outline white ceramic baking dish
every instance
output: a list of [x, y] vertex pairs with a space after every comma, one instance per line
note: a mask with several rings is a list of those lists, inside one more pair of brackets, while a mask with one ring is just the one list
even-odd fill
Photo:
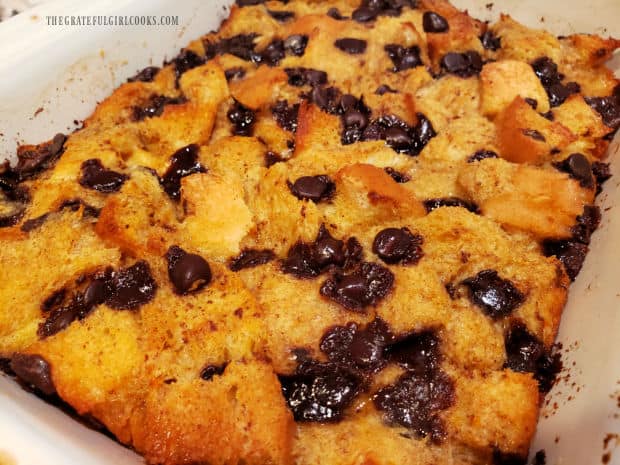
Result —
[[[180, 47], [203, 33], [216, 28], [227, 13], [226, 6], [231, 0], [62, 0], [49, 3], [0, 24], [0, 156], [12, 156], [18, 143], [47, 140], [57, 132], [68, 132], [75, 128], [74, 120], [84, 119], [103, 98], [138, 69], [174, 56]], [[562, 356], [566, 370], [548, 398], [531, 452], [545, 449], [548, 465], [594, 465], [603, 463], [605, 454], [609, 454], [608, 464], [620, 465], [620, 451], [614, 455], [615, 439], [612, 435], [620, 432], [620, 351], [617, 340], [620, 333], [620, 212], [620, 159], [618, 137], [610, 150], [613, 176], [598, 200], [605, 214], [601, 227], [594, 236], [589, 256], [579, 277], [572, 287], [558, 338], [564, 345]], [[90, 430], [20, 389], [10, 380], [0, 377], [0, 465], [126, 465], [142, 463], [139, 457], [100, 434]], [[452, 0], [479, 18], [493, 19], [502, 11], [531, 26], [548, 28], [558, 34], [589, 32], [620, 37], [620, 0], [504, 0], [493, 4], [486, 0]], [[47, 26], [47, 15], [154, 15], [178, 16], [180, 26], [134, 27], [86, 26]], [[620, 60], [617, 56], [611, 67], [620, 71]]]

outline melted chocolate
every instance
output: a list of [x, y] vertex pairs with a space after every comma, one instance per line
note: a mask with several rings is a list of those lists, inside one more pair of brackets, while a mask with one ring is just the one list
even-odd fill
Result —
[[323, 284], [320, 289], [321, 295], [334, 301], [348, 310], [360, 312], [364, 312], [366, 307], [376, 304], [388, 295], [392, 288], [394, 283], [394, 275], [390, 270], [378, 264], [374, 263], [363, 262], [354, 270], [348, 273], [344, 273], [340, 271], [334, 272]]
[[283, 394], [294, 417], [295, 421], [302, 422], [335, 422], [341, 419], [345, 409], [351, 404], [356, 396], [363, 388], [363, 378], [357, 372], [333, 363], [321, 363], [309, 360], [301, 363], [297, 368], [295, 374], [286, 376], [280, 376]]
[[470, 292], [469, 296], [471, 301], [480, 308], [489, 316], [496, 319], [510, 315], [514, 310], [524, 302], [525, 296], [513, 285], [511, 281], [500, 278], [496, 270], [483, 270], [473, 277], [465, 279], [462, 283], [469, 288]]
[[427, 212], [428, 213], [438, 208], [443, 207], [460, 207], [464, 208], [473, 213], [479, 214], [479, 207], [475, 203], [471, 202], [455, 197], [450, 197], [448, 198], [443, 198], [429, 199], [424, 201], [424, 205]]
[[170, 198], [174, 200], [178, 200], [180, 196], [181, 183], [181, 179], [186, 176], [196, 173], [203, 173], [207, 170], [198, 162], [199, 148], [196, 144], [191, 144], [180, 149], [171, 156], [170, 164], [166, 172], [160, 180], [163, 189]]
[[137, 106], [133, 107], [133, 119], [136, 121], [140, 121], [146, 118], [151, 118], [161, 116], [166, 105], [176, 105], [185, 103], [188, 101], [183, 97], [170, 97], [162, 95], [152, 95], [147, 101], [146, 103], [141, 106]]
[[40, 355], [18, 353], [12, 356], [10, 364], [11, 369], [22, 382], [46, 395], [50, 395], [55, 394], [56, 390], [52, 380], [50, 366], [48, 362]]
[[556, 377], [557, 373], [561, 370], [562, 366], [559, 354], [546, 350], [542, 342], [535, 336], [521, 323], [517, 322], [511, 326], [505, 339], [505, 346], [507, 358], [506, 367], [518, 372], [525, 372], [534, 373], [534, 377], [539, 383], [539, 389], [543, 392], [548, 392], [552, 387]]
[[83, 162], [81, 166], [81, 175], [79, 182], [82, 186], [104, 193], [111, 193], [120, 190], [125, 181], [129, 178], [127, 175], [110, 170], [105, 168], [99, 159], [90, 159]]
[[276, 103], [271, 109], [274, 118], [280, 127], [288, 131], [295, 133], [297, 129], [297, 124], [299, 108], [299, 104], [295, 104], [289, 107], [288, 102], [284, 100], [281, 100], [276, 102]]
[[233, 125], [233, 134], [241, 136], [252, 136], [253, 128], [256, 116], [254, 111], [244, 106], [239, 102], [236, 101], [227, 112], [227, 117]]
[[484, 159], [491, 158], [499, 158], [498, 154], [496, 152], [487, 150], [478, 150], [478, 151], [469, 157], [468, 156], [467, 162], [470, 163], [477, 161], [480, 161]]
[[237, 272], [243, 269], [256, 267], [267, 263], [275, 259], [277, 255], [272, 251], [267, 249], [263, 250], [249, 249], [244, 249], [239, 256], [232, 259], [229, 263], [229, 269], [234, 272]]
[[205, 381], [209, 381], [215, 376], [221, 376], [224, 372], [228, 365], [228, 361], [220, 365], [207, 365], [202, 369], [200, 374], [200, 378]]
[[441, 67], [447, 72], [463, 78], [468, 78], [479, 74], [483, 66], [483, 62], [481, 57], [477, 51], [469, 51], [462, 53], [451, 52], [445, 55], [441, 60]]
[[531, 65], [546, 91], [549, 98], [549, 103], [552, 108], [560, 105], [572, 94], [579, 93], [580, 89], [577, 83], [572, 82], [565, 85], [561, 82], [564, 76], [558, 72], [557, 64], [547, 57], [541, 57], [533, 62]]
[[129, 78], [128, 77], [128, 82], [152, 82], [155, 78], [160, 69], [159, 67], [151, 66], [150, 67], [146, 67], [140, 71], [135, 75]]
[[396, 44], [389, 44], [384, 46], [384, 49], [388, 54], [394, 66], [392, 69], [393, 72], [398, 72], [417, 67], [423, 65], [420, 55], [420, 49], [418, 46], [406, 47]]
[[438, 414], [442, 410], [449, 408], [454, 403], [455, 397], [453, 381], [441, 371], [427, 371], [423, 372], [409, 371], [401, 376], [395, 384], [383, 388], [376, 393], [373, 400], [377, 409], [383, 412], [385, 420], [392, 425], [401, 425], [413, 431], [418, 438], [430, 436], [432, 441], [438, 443], [445, 439], [446, 435], [443, 423]]

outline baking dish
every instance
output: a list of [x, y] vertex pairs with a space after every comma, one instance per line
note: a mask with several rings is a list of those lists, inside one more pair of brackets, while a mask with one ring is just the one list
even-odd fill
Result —
[[[136, 70], [150, 64], [160, 64], [193, 38], [217, 26], [226, 15], [226, 1], [141, 1], [135, 0], [82, 2], [65, 0], [49, 3], [0, 25], [0, 68], [3, 77], [0, 83], [0, 145], [4, 154], [12, 154], [19, 142], [35, 142], [48, 139], [57, 132], [70, 132], [92, 111], [95, 105]], [[615, 335], [619, 333], [620, 288], [614, 266], [620, 261], [620, 251], [614, 239], [620, 236], [620, 215], [615, 212], [620, 201], [618, 143], [611, 146], [612, 177], [598, 201], [605, 212], [601, 229], [595, 234], [590, 255], [581, 274], [573, 286], [560, 331], [565, 369], [555, 389], [549, 394], [532, 452], [545, 449], [548, 464], [582, 465], [600, 463], [607, 452], [612, 464], [620, 464], [620, 457], [613, 454], [614, 439], [603, 444], [607, 434], [620, 433], [617, 402], [620, 391], [620, 360], [615, 345]], [[97, 433], [90, 431], [17, 387], [7, 379], [0, 379], [0, 461], [6, 453], [19, 464], [68, 464], [141, 463], [136, 455]], [[615, 0], [545, 2], [508, 0], [495, 4], [483, 1], [461, 0], [454, 3], [478, 17], [489, 20], [503, 10], [528, 25], [545, 27], [559, 34], [583, 31], [620, 36], [620, 4]], [[47, 24], [47, 15], [135, 15], [178, 16], [180, 26], [133, 27], [87, 26], [51, 26]], [[620, 70], [619, 59], [612, 66]]]

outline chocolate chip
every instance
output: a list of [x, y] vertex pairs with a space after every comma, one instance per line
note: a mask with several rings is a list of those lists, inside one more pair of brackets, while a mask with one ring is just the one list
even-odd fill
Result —
[[365, 262], [360, 264], [357, 269], [347, 274], [337, 271], [322, 284], [320, 291], [321, 295], [330, 299], [341, 305], [348, 310], [363, 312], [365, 308], [370, 305], [374, 305], [387, 296], [393, 287], [394, 281], [394, 275], [390, 270], [378, 264]]
[[343, 122], [346, 127], [356, 127], [362, 129], [366, 127], [369, 121], [367, 115], [360, 111], [355, 108], [352, 108], [342, 115]]
[[313, 248], [309, 245], [298, 241], [288, 252], [287, 257], [282, 263], [282, 270], [284, 273], [291, 274], [298, 278], [305, 279], [312, 278], [318, 276], [321, 271], [315, 260]]
[[337, 422], [342, 418], [344, 411], [353, 401], [356, 396], [363, 388], [363, 380], [361, 376], [353, 371], [332, 363], [321, 363], [313, 361], [304, 361], [297, 368], [295, 374], [286, 376], [280, 376], [283, 394], [296, 422]]
[[284, 42], [284, 49], [292, 55], [297, 56], [303, 56], [309, 39], [307, 35], [290, 35]]
[[545, 142], [546, 142], [546, 139], [544, 135], [537, 130], [533, 129], [522, 129], [522, 133], [526, 136], [538, 141]]
[[389, 264], [396, 264], [413, 265], [417, 264], [424, 254], [421, 245], [423, 242], [423, 237], [417, 234], [413, 235], [407, 227], [401, 228], [388, 228], [381, 231], [377, 234], [373, 242], [372, 250], [376, 254], [385, 262]]
[[363, 23], [368, 22], [373, 20], [377, 17], [379, 12], [370, 8], [365, 7], [361, 7], [357, 9], [352, 13], [352, 19], [358, 22]]
[[310, 200], [317, 203], [330, 198], [333, 194], [335, 190], [335, 185], [331, 179], [326, 175], [317, 175], [315, 176], [304, 176], [299, 178], [291, 185], [289, 187], [292, 193], [300, 200]]
[[588, 251], [588, 246], [579, 242], [567, 240], [562, 240], [546, 239], [542, 245], [544, 256], [555, 256], [564, 266], [568, 276], [573, 282], [581, 270], [581, 269]]
[[413, 139], [413, 143], [411, 148], [403, 151], [403, 152], [414, 155], [419, 154], [432, 138], [436, 136], [436, 133], [430, 121], [422, 113], [417, 113], [418, 122], [412, 131]]
[[562, 77], [558, 72], [558, 68], [556, 64], [550, 58], [546, 57], [541, 57], [533, 62], [531, 65], [542, 84], [546, 87], [561, 81]]
[[[369, 122], [370, 109], [368, 109], [361, 99], [359, 100], [354, 97], [349, 95], [344, 95], [341, 100], [341, 104], [344, 112], [341, 116], [341, 120], [344, 127], [341, 138], [341, 143], [344, 145], [354, 143], [362, 139], [363, 135], [363, 131], [367, 126]], [[347, 97], [352, 97], [354, 102], [347, 102]]]
[[355, 21], [362, 23], [368, 22], [373, 20], [380, 16], [390, 16], [394, 17], [400, 15], [402, 8], [407, 6], [413, 8], [415, 7], [415, 2], [408, 0], [363, 0], [359, 8], [353, 12], [352, 17]]
[[11, 357], [10, 367], [20, 380], [36, 389], [46, 395], [50, 395], [55, 394], [56, 390], [52, 380], [50, 364], [40, 355], [16, 353]]
[[13, 177], [19, 182], [31, 178], [52, 167], [60, 156], [64, 151], [64, 144], [67, 138], [64, 134], [56, 134], [51, 142], [40, 145], [33, 149], [23, 150], [18, 152], [18, 161], [15, 167], [7, 170], [7, 172], [3, 173], [3, 177]]
[[439, 346], [440, 342], [434, 330], [425, 330], [420, 332], [416, 332], [399, 339], [388, 347], [386, 356], [392, 361], [411, 371], [418, 373], [430, 372], [439, 369], [439, 364], [442, 358]]
[[264, 63], [270, 66], [277, 66], [281, 60], [285, 57], [285, 46], [283, 41], [279, 39], [275, 39], [258, 55], [254, 55], [253, 61], [257, 63]]
[[441, 61], [441, 67], [447, 72], [463, 78], [467, 78], [479, 74], [482, 69], [483, 63], [479, 53], [475, 51], [470, 51], [463, 53], [450, 52], [443, 57]]
[[235, 135], [242, 136], [251, 136], [253, 131], [253, 127], [255, 120], [255, 115], [254, 111], [244, 106], [236, 100], [227, 113], [227, 116], [230, 122], [234, 125], [233, 132]]
[[228, 364], [227, 362], [220, 365], [207, 365], [201, 370], [200, 377], [202, 380], [207, 381], [211, 380], [215, 376], [221, 376], [224, 372]]
[[413, 140], [409, 135], [407, 131], [398, 127], [388, 128], [385, 132], [385, 137], [386, 143], [396, 151], [402, 151], [406, 150], [413, 144]]
[[574, 153], [560, 162], [554, 163], [553, 166], [560, 170], [569, 174], [573, 178], [579, 181], [580, 185], [585, 188], [590, 189], [594, 188], [594, 178], [591, 165], [586, 156], [580, 153]]
[[495, 319], [507, 316], [525, 301], [525, 296], [513, 285], [511, 281], [501, 278], [495, 270], [483, 270], [473, 277], [465, 279], [462, 283], [469, 288], [471, 301], [483, 310], [485, 314]]
[[304, 85], [319, 86], [327, 83], [327, 73], [323, 71], [300, 67], [295, 68], [285, 68], [285, 72], [287, 73], [289, 85], [300, 87]]
[[561, 83], [554, 83], [545, 88], [549, 97], [549, 101], [551, 108], [556, 107], [562, 104], [571, 94], [579, 93], [580, 87], [575, 83], [569, 83], [565, 85]]
[[525, 98], [524, 100], [532, 109], [536, 110], [538, 106], [538, 103], [536, 99], [530, 98]]
[[580, 86], [576, 83], [569, 83], [565, 85], [561, 82], [564, 76], [558, 72], [557, 64], [547, 57], [541, 57], [533, 62], [531, 65], [546, 91], [549, 98], [550, 107], [555, 107], [560, 105], [572, 94], [580, 92]]
[[125, 181], [129, 178], [127, 175], [107, 169], [104, 167], [99, 159], [90, 159], [83, 162], [81, 166], [81, 176], [79, 180], [80, 185], [103, 193], [110, 193], [120, 190]]
[[455, 197], [449, 197], [447, 198], [441, 198], [429, 199], [424, 201], [424, 205], [427, 212], [428, 213], [438, 208], [443, 207], [460, 207], [464, 208], [473, 213], [479, 214], [479, 208], [475, 203], [471, 202]]
[[346, 242], [344, 251], [345, 255], [345, 261], [342, 267], [345, 271], [353, 268], [360, 263], [363, 259], [363, 247], [355, 237], [350, 237]]
[[466, 162], [471, 163], [475, 161], [480, 161], [484, 159], [491, 158], [499, 158], [498, 154], [496, 152], [487, 150], [478, 150], [478, 151], [469, 157], [468, 158]]
[[595, 161], [591, 166], [593, 174], [596, 180], [597, 184], [597, 188], [596, 195], [600, 194], [602, 191], [602, 186], [611, 176], [610, 165], [607, 163]]
[[355, 370], [375, 372], [383, 368], [387, 362], [384, 356], [385, 349], [393, 341], [393, 336], [388, 326], [383, 320], [376, 318], [363, 329], [359, 328], [357, 324], [351, 322], [345, 326], [336, 326], [329, 329], [323, 336], [320, 343], [320, 348], [332, 363], [339, 364]]
[[347, 19], [346, 17], [342, 16], [338, 8], [333, 7], [328, 10], [326, 14], [330, 17], [336, 20], [342, 20]]
[[539, 383], [539, 387], [542, 392], [548, 392], [552, 386], [556, 375], [561, 370], [561, 362], [558, 355], [546, 350], [542, 342], [537, 337], [530, 333], [523, 323], [518, 322], [512, 324], [505, 339], [505, 347], [507, 358], [505, 366], [513, 371], [534, 373], [534, 376]]
[[373, 398], [374, 403], [377, 409], [383, 412], [385, 421], [391, 425], [398, 425], [411, 429], [418, 438], [430, 436], [433, 442], [438, 443], [445, 439], [446, 435], [443, 423], [438, 414], [442, 410], [449, 408], [455, 402], [455, 392], [453, 380], [444, 373], [439, 371], [424, 372], [420, 373], [413, 371], [402, 375], [394, 385], [385, 387], [378, 391]]
[[384, 355], [386, 348], [393, 340], [393, 336], [386, 322], [378, 318], [376, 318], [362, 330], [355, 331], [348, 346], [348, 354], [355, 367], [361, 370], [372, 371], [376, 371], [382, 368], [386, 362]]
[[198, 160], [199, 148], [196, 144], [191, 144], [180, 149], [172, 155], [169, 167], [160, 181], [163, 189], [170, 198], [174, 200], [178, 200], [180, 196], [181, 182], [182, 178], [195, 173], [203, 173], [207, 170], [202, 166]]
[[267, 263], [275, 259], [275, 254], [273, 251], [266, 249], [262, 250], [250, 249], [244, 249], [239, 256], [232, 259], [229, 264], [229, 269], [234, 272], [237, 272], [243, 269], [256, 267]]
[[384, 168], [384, 170], [387, 174], [391, 176], [394, 181], [398, 183], [406, 183], [410, 181], [411, 179], [409, 176], [390, 167], [388, 167]]
[[313, 88], [309, 95], [310, 100], [322, 110], [331, 114], [338, 114], [340, 110], [340, 100], [341, 94], [339, 90], [334, 87], [313, 87]]
[[246, 76], [246, 71], [244, 68], [240, 67], [234, 67], [226, 70], [225, 71], [225, 76], [227, 81], [229, 82], [233, 80], [241, 79]]
[[426, 11], [423, 16], [423, 28], [425, 32], [430, 33], [441, 33], [445, 32], [449, 30], [449, 25], [447, 20], [442, 16], [436, 13], [431, 11]]
[[397, 72], [417, 67], [423, 65], [420, 55], [420, 49], [418, 46], [406, 47], [396, 44], [389, 44], [384, 46], [384, 49], [388, 54], [394, 66], [392, 69], [393, 72]]
[[280, 22], [285, 22], [295, 17], [295, 13], [290, 11], [279, 11], [271, 10], [267, 9], [268, 14], [273, 18], [276, 20]]
[[415, 127], [411, 127], [395, 115], [384, 115], [371, 122], [364, 131], [363, 136], [363, 140], [374, 140], [383, 139], [391, 148], [400, 153], [404, 153], [413, 156], [418, 155], [426, 145], [436, 134], [429, 120], [421, 113], [417, 113], [418, 122]]
[[162, 95], [151, 95], [145, 104], [141, 106], [137, 106], [133, 107], [133, 121], [140, 121], [149, 118], [161, 116], [166, 105], [176, 105], [186, 103], [187, 100], [183, 97], [170, 97]]
[[160, 69], [159, 67], [151, 66], [150, 67], [146, 67], [140, 71], [135, 75], [129, 78], [128, 77], [128, 82], [152, 82], [156, 76]]
[[177, 57], [172, 60], [174, 66], [177, 82], [181, 75], [187, 71], [194, 68], [202, 65], [206, 62], [205, 58], [200, 56], [194, 52], [190, 50], [183, 50]]
[[586, 205], [581, 215], [577, 217], [577, 223], [570, 229], [573, 235], [573, 239], [584, 244], [589, 244], [592, 233], [599, 227], [602, 218], [599, 206], [590, 205]]
[[83, 319], [98, 305], [105, 302], [107, 298], [112, 292], [111, 286], [112, 272], [108, 271], [95, 277], [85, 277], [84, 279], [93, 279], [88, 285], [84, 292], [75, 292], [70, 298], [64, 289], [51, 295], [42, 305], [42, 311], [48, 314], [45, 320], [38, 326], [37, 335], [43, 339], [49, 337], [65, 329], [74, 321]]
[[295, 104], [289, 107], [288, 105], [288, 101], [284, 100], [279, 100], [271, 109], [274, 118], [280, 127], [288, 131], [295, 133], [297, 129], [297, 124], [299, 108], [299, 104]]
[[225, 39], [220, 39], [220, 41], [215, 43], [205, 43], [206, 57], [209, 59], [213, 59], [216, 55], [229, 54], [236, 56], [247, 61], [254, 61], [258, 55], [254, 52], [255, 46], [254, 41], [258, 36], [258, 34], [252, 33], [250, 34], [241, 34]]
[[38, 326], [37, 335], [43, 339], [49, 337], [67, 328], [74, 321], [78, 318], [80, 307], [77, 305], [72, 305], [70, 304], [67, 306], [54, 309], [46, 319]]
[[282, 264], [282, 272], [292, 274], [299, 278], [310, 278], [318, 276], [325, 269], [331, 265], [343, 266], [346, 267], [358, 259], [357, 255], [361, 252], [357, 250], [356, 240], [351, 237], [345, 246], [343, 241], [334, 238], [324, 226], [325, 225], [321, 225], [314, 243], [308, 244], [297, 242], [289, 251], [286, 258]]
[[394, 89], [393, 90], [390, 86], [383, 84], [382, 84], [375, 90], [375, 94], [378, 95], [383, 95], [387, 93], [398, 93], [398, 91]]
[[206, 260], [199, 255], [188, 253], [177, 246], [171, 246], [166, 253], [166, 258], [168, 262], [168, 276], [174, 287], [176, 293], [181, 295], [198, 292], [211, 282], [211, 270]]
[[345, 261], [344, 242], [333, 237], [326, 228], [324, 224], [322, 224], [314, 244], [314, 262], [322, 269], [329, 265], [333, 264], [342, 266]]
[[367, 44], [366, 40], [351, 38], [342, 38], [344, 39], [339, 39], [334, 42], [334, 46], [346, 53], [354, 55], [358, 54], [362, 54], [366, 51]]
[[480, 40], [484, 49], [493, 51], [497, 51], [501, 46], [501, 38], [496, 36], [494, 32], [490, 30], [486, 30], [480, 37]]
[[607, 97], [591, 97], [585, 98], [585, 101], [596, 111], [601, 115], [604, 124], [616, 131], [620, 126], [620, 95], [615, 94]]
[[127, 268], [119, 270], [113, 274], [110, 284], [111, 292], [107, 297], [105, 302], [109, 307], [119, 310], [134, 310], [152, 300], [156, 293], [157, 285], [152, 276], [149, 265], [146, 261], [139, 261]]

